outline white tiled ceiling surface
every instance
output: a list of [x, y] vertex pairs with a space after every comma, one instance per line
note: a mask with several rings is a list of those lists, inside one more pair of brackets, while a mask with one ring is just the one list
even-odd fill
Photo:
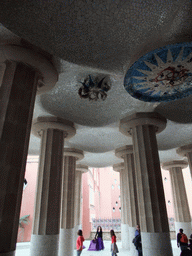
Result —
[[[1, 0], [0, 21], [2, 25], [0, 29], [0, 44], [20, 44], [26, 47], [33, 45], [34, 49], [39, 51], [52, 61], [60, 74], [58, 83], [51, 91], [41, 96], [37, 96], [34, 113], [34, 118], [43, 115], [54, 115], [74, 122], [77, 130], [76, 136], [65, 142], [66, 146], [84, 150], [85, 157], [81, 162], [90, 166], [99, 167], [109, 166], [120, 161], [114, 154], [115, 149], [122, 146], [132, 144], [131, 138], [126, 137], [120, 133], [118, 128], [120, 119], [135, 112], [157, 111], [168, 119], [167, 126], [162, 133], [157, 135], [160, 157], [161, 161], [180, 159], [174, 150], [181, 145], [192, 143], [192, 117], [191, 109], [192, 101], [190, 97], [175, 102], [157, 104], [142, 102], [131, 97], [124, 89], [124, 77], [127, 70], [137, 59], [148, 52], [164, 45], [192, 41], [192, 21], [191, 17], [192, 5], [191, 0], [168, 0], [144, 1], [140, 0], [126, 1], [113, 0], [107, 1], [83, 1], [39, 0], [27, 1]], [[94, 102], [80, 98], [78, 94], [80, 83], [89, 75], [99, 75], [97, 74], [109, 75], [111, 82], [111, 89], [106, 100]], [[29, 154], [40, 154], [40, 139], [31, 135]]]

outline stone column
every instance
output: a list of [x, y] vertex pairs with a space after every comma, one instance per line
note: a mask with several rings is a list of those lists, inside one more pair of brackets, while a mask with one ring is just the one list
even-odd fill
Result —
[[31, 256], [57, 256], [58, 254], [59, 233], [60, 221], [61, 192], [63, 158], [64, 138], [70, 138], [74, 136], [76, 132], [73, 123], [56, 117], [40, 117], [33, 123], [33, 130], [34, 134], [41, 137], [41, 150], [36, 195], [36, 203], [34, 216], [33, 231], [31, 239]]
[[82, 189], [82, 174], [88, 172], [88, 166], [80, 164], [77, 164], [76, 167], [76, 171], [75, 188], [75, 194], [74, 211], [74, 247], [76, 250], [76, 246], [77, 232], [79, 229], [82, 229], [81, 224], [81, 207]]
[[189, 237], [191, 233], [191, 219], [188, 201], [182, 172], [182, 169], [187, 167], [189, 162], [181, 160], [177, 160], [175, 161], [174, 161], [163, 163], [162, 168], [166, 170], [169, 170], [171, 179], [172, 191], [174, 203], [175, 219], [175, 228], [176, 234], [178, 233], [180, 228], [182, 228], [183, 229], [185, 234]]
[[192, 144], [188, 144], [190, 145], [186, 145], [181, 147], [176, 150], [177, 154], [179, 154], [179, 155], [187, 157], [190, 169], [191, 177], [192, 179]]
[[154, 255], [159, 256], [171, 256], [172, 252], [167, 214], [164, 193], [161, 172], [159, 160], [157, 143], [156, 138], [156, 132], [160, 132], [166, 127], [166, 119], [156, 113], [137, 113], [125, 118], [120, 121], [120, 131], [127, 136], [131, 135], [133, 140], [134, 158], [136, 173], [137, 192], [140, 223], [141, 229], [143, 256], [150, 256]]
[[[26, 161], [27, 157], [29, 141], [36, 91], [40, 92], [54, 86], [57, 80], [57, 73], [53, 66], [45, 59], [34, 52], [22, 48], [17, 46], [0, 46], [0, 153], [0, 237], [0, 255], [13, 256], [15, 252], [17, 237], [23, 186]], [[47, 73], [46, 69], [48, 70], [51, 83], [47, 80]], [[40, 88], [42, 84], [42, 89]]]
[[133, 151], [133, 145], [128, 145], [130, 146], [126, 146], [116, 149], [115, 154], [118, 157], [124, 159], [124, 168], [123, 183], [122, 185], [127, 188], [126, 189], [124, 196], [127, 203], [126, 208], [127, 206], [127, 210], [125, 211], [127, 215], [128, 221], [128, 225], [129, 238], [127, 239], [126, 240], [132, 253], [133, 254], [135, 250], [135, 247], [132, 241], [135, 236], [136, 225], [139, 224], [139, 214], [138, 210], [137, 193], [136, 189], [137, 183], [136, 185], [135, 169]]
[[73, 255], [74, 245], [74, 224], [75, 214], [74, 209], [75, 203], [75, 190], [76, 168], [76, 160], [80, 160], [84, 157], [83, 152], [83, 151], [75, 149], [65, 148], [64, 153], [64, 161], [63, 176], [62, 193], [61, 216], [60, 242], [59, 251], [59, 255], [61, 256], [66, 255], [64, 256], [69, 256]]
[[122, 247], [128, 250], [130, 249], [129, 240], [129, 233], [128, 214], [128, 210], [127, 205], [128, 207], [127, 200], [127, 193], [126, 174], [124, 168], [124, 163], [113, 164], [113, 170], [120, 173], [120, 187], [121, 205], [121, 235]]

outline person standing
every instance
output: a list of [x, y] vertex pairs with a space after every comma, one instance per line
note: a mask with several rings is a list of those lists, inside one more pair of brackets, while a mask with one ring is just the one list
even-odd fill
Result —
[[183, 229], [181, 229], [183, 228], [179, 229], [179, 233], [177, 235], [177, 246], [181, 248], [181, 251], [186, 250], [187, 250], [188, 246], [188, 240], [187, 236], [183, 233]]
[[142, 247], [141, 238], [140, 229], [140, 225], [137, 225], [136, 228], [135, 235], [134, 244], [136, 248], [136, 249], [138, 252], [138, 256], [142, 256]]
[[104, 248], [103, 238], [103, 234], [101, 226], [98, 226], [97, 229], [96, 236], [95, 234], [95, 239], [97, 239], [97, 250], [103, 250]]
[[112, 256], [116, 256], [117, 254], [115, 253], [118, 253], [118, 251], [119, 253], [118, 248], [116, 244], [116, 236], [114, 230], [110, 230], [111, 240], [111, 246]]
[[91, 240], [88, 250], [89, 251], [96, 251], [103, 250], [104, 248], [103, 238], [103, 234], [101, 226], [98, 226], [97, 229], [95, 236], [93, 240]]
[[80, 256], [82, 252], [83, 248], [83, 243], [84, 239], [82, 230], [78, 230], [77, 234], [78, 236], [76, 243], [77, 255], [78, 256]]

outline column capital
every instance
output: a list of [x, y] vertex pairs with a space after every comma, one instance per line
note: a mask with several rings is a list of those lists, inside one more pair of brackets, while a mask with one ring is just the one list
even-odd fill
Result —
[[132, 132], [131, 131], [134, 127], [138, 126], [147, 125], [151, 125], [155, 127], [156, 127], [156, 133], [159, 133], [165, 129], [166, 125], [167, 122], [165, 118], [159, 114], [155, 112], [138, 112], [134, 114], [124, 118], [120, 120], [120, 124], [119, 128], [120, 132], [127, 136], [131, 136]]
[[122, 162], [123, 163], [114, 164], [113, 166], [113, 170], [117, 172], [120, 172], [124, 170], [124, 163]]
[[85, 157], [84, 156], [83, 151], [78, 149], [72, 148], [64, 148], [64, 154], [65, 158], [67, 156], [71, 156], [76, 158], [76, 161], [81, 160]]
[[184, 160], [173, 160], [175, 161], [166, 162], [162, 164], [162, 168], [165, 170], [170, 170], [172, 168], [176, 167], [180, 167], [182, 169], [186, 168], [188, 166], [188, 162]]
[[177, 154], [181, 155], [182, 156], [186, 156], [187, 153], [192, 152], [192, 144], [187, 144], [189, 145], [182, 146], [176, 150]]
[[3, 63], [7, 60], [12, 61], [25, 63], [27, 64], [39, 72], [39, 79], [37, 89], [37, 93], [39, 94], [44, 93], [48, 91], [53, 88], [58, 80], [58, 75], [57, 71], [51, 62], [50, 62], [45, 58], [41, 55], [29, 49], [24, 48], [20, 46], [12, 45], [3, 45], [1, 46], [0, 47], [0, 62]]
[[45, 117], [47, 116], [43, 116], [39, 117], [33, 121], [32, 132], [35, 136], [40, 137], [41, 137], [41, 131], [49, 129], [57, 129], [65, 132], [65, 137], [66, 139], [70, 139], [72, 137], [76, 134], [76, 130], [73, 123], [67, 120], [65, 120], [61, 118], [53, 116]]
[[80, 171], [80, 172], [84, 173], [88, 172], [88, 166], [87, 165], [77, 164], [76, 167], [76, 171]]
[[127, 145], [122, 147], [121, 147], [115, 150], [115, 156], [119, 158], [123, 158], [124, 160], [125, 155], [132, 154], [133, 154], [133, 145]]

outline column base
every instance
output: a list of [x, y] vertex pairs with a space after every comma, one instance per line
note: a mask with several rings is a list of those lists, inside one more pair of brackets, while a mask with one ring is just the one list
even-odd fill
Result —
[[177, 234], [182, 227], [183, 230], [183, 234], [184, 232], [187, 236], [189, 238], [192, 232], [192, 229], [191, 222], [175, 222], [175, 228], [176, 236]]
[[170, 234], [168, 233], [157, 233], [141, 232], [142, 246], [142, 248], [143, 256], [165, 256], [172, 256], [172, 249], [171, 245]]
[[32, 256], [56, 256], [58, 255], [59, 241], [59, 235], [37, 235], [33, 234], [31, 237], [31, 241], [30, 254]]
[[133, 254], [137, 251], [135, 246], [132, 241], [134, 241], [132, 240], [136, 237], [135, 236], [136, 227], [129, 227], [129, 236], [130, 250], [130, 255], [135, 255]]
[[15, 251], [11, 251], [11, 252], [4, 253], [0, 253], [0, 256], [15, 256]]
[[130, 245], [129, 240], [130, 239], [129, 234], [129, 225], [127, 224], [121, 223], [121, 234], [122, 248], [129, 250], [130, 249]]
[[60, 234], [59, 251], [59, 256], [69, 256], [73, 255], [74, 251], [74, 228], [72, 229], [60, 229]]

